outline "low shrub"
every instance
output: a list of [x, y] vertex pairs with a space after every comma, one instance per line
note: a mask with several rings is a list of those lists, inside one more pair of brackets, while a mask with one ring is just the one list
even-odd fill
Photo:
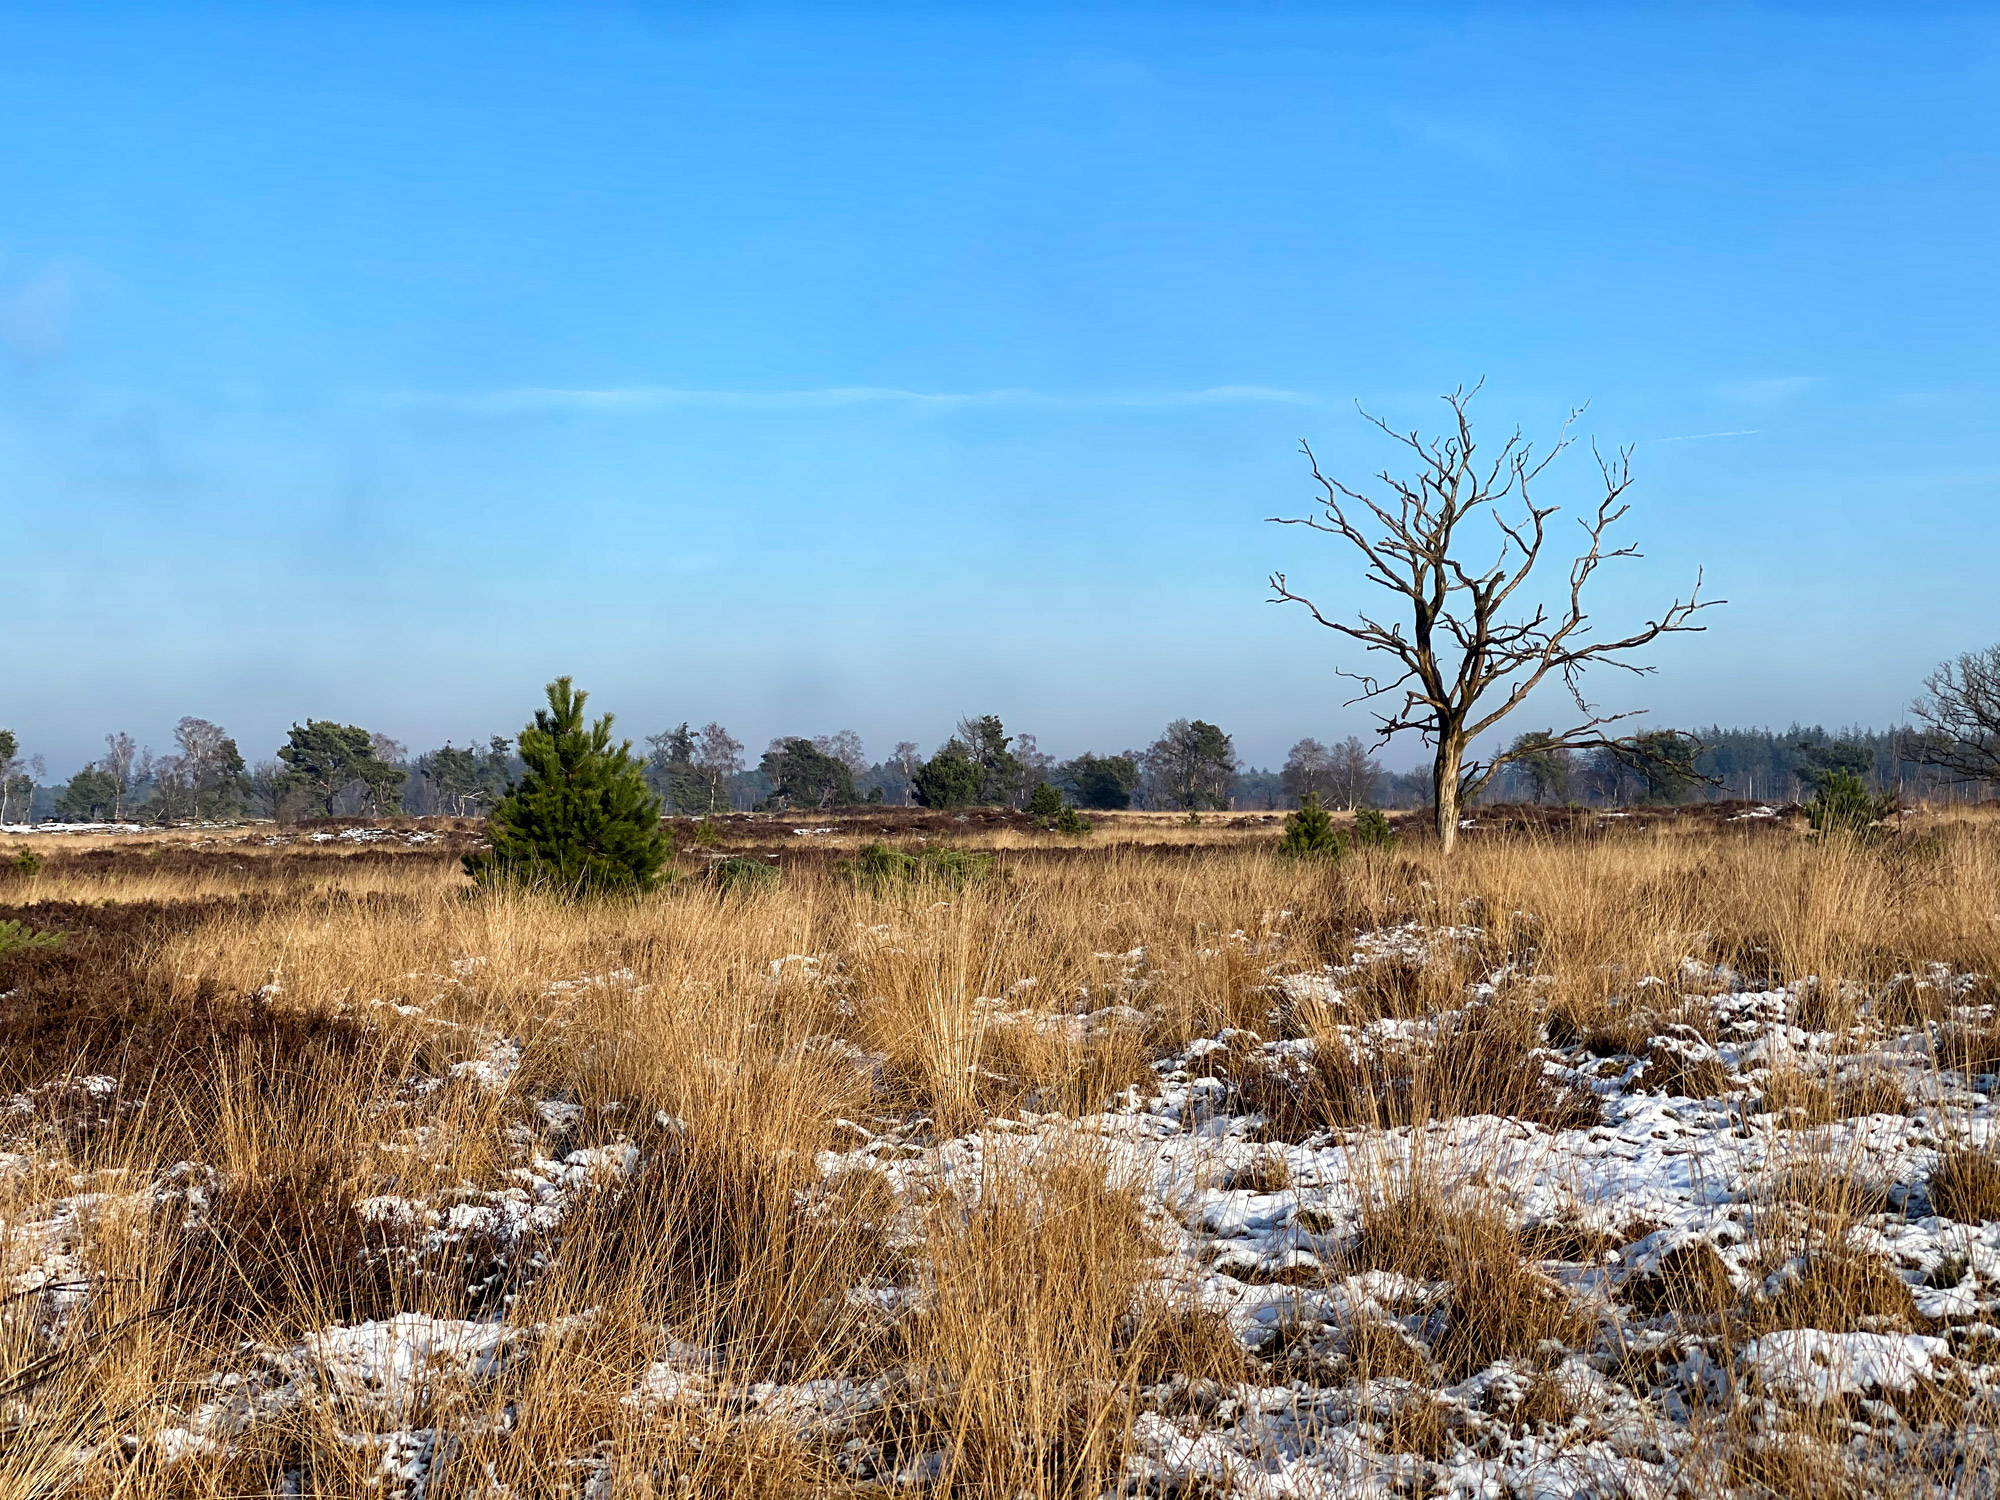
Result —
[[1358, 847], [1388, 849], [1396, 844], [1397, 836], [1391, 827], [1385, 813], [1375, 808], [1363, 808], [1357, 812], [1353, 835], [1353, 840]]
[[776, 867], [750, 856], [737, 856], [717, 862], [706, 872], [705, 879], [721, 891], [728, 892], [751, 893], [775, 888], [780, 877]]
[[1894, 794], [1873, 795], [1859, 776], [1850, 771], [1834, 770], [1822, 776], [1816, 795], [1806, 805], [1807, 818], [1812, 830], [1821, 833], [1840, 831], [1863, 833], [1880, 821], [1895, 815], [1898, 803]]
[[0, 920], [0, 957], [10, 953], [55, 947], [63, 941], [63, 935], [59, 932], [38, 931], [17, 920]]
[[880, 842], [865, 845], [852, 860], [843, 862], [844, 871], [857, 882], [879, 889], [900, 883], [930, 882], [958, 889], [983, 882], [993, 875], [997, 864], [992, 853], [929, 847], [912, 856]]
[[1278, 847], [1279, 854], [1287, 858], [1311, 860], [1338, 860], [1347, 853], [1347, 839], [1333, 827], [1332, 820], [1316, 793], [1307, 793], [1298, 809], [1287, 817]]
[[10, 863], [10, 868], [18, 875], [29, 878], [38, 875], [44, 865], [40, 856], [32, 850], [22, 850]]

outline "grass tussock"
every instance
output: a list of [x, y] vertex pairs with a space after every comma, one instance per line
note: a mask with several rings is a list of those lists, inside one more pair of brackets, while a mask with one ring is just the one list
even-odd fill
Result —
[[1566, 1291], [1539, 1268], [1525, 1233], [1491, 1205], [1476, 1202], [1448, 1203], [1428, 1184], [1405, 1183], [1363, 1206], [1359, 1234], [1346, 1259], [1351, 1271], [1388, 1271], [1438, 1287], [1424, 1337], [1433, 1358], [1447, 1378], [1455, 1381], [1503, 1359], [1531, 1362], [1546, 1355], [1548, 1346], [1570, 1347], [1589, 1339], [1593, 1325]]
[[1447, 1015], [1431, 1036], [1411, 1039], [1357, 1033], [1345, 1028], [1319, 1034], [1309, 1057], [1290, 1057], [1250, 1072], [1241, 1085], [1245, 1104], [1264, 1116], [1269, 1138], [1300, 1142], [1321, 1131], [1408, 1126], [1423, 1120], [1471, 1115], [1508, 1116], [1553, 1129], [1584, 1129], [1598, 1121], [1601, 1111], [1596, 1095], [1573, 1079], [1551, 1075], [1542, 1021], [1524, 1005], [1479, 1005]]
[[1928, 1196], [1933, 1211], [1964, 1223], [1975, 1224], [2000, 1220], [2000, 1163], [1992, 1150], [1955, 1145], [1942, 1151], [1928, 1178]]

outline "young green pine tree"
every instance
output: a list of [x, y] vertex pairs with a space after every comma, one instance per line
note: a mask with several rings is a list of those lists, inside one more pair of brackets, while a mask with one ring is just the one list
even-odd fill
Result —
[[1843, 831], [1855, 834], [1866, 833], [1876, 822], [1895, 816], [1898, 800], [1893, 793], [1878, 797], [1869, 792], [1866, 782], [1850, 770], [1836, 768], [1820, 772], [1818, 791], [1805, 808], [1811, 828], [1820, 833]]
[[1306, 859], [1340, 859], [1346, 854], [1346, 838], [1333, 827], [1330, 815], [1322, 805], [1318, 793], [1308, 793], [1302, 799], [1299, 809], [1287, 817], [1278, 849], [1283, 856]]
[[1031, 818], [1044, 827], [1052, 827], [1064, 808], [1062, 793], [1044, 779], [1035, 786], [1028, 799], [1026, 809]]
[[612, 747], [608, 713], [586, 730], [582, 713], [587, 696], [565, 675], [547, 686], [548, 710], [540, 710], [518, 740], [526, 775], [497, 805], [487, 821], [491, 851], [465, 857], [466, 869], [483, 884], [511, 881], [578, 895], [650, 889], [672, 851], [671, 838], [660, 826], [661, 803], [646, 787], [642, 765], [632, 757], [630, 741]]

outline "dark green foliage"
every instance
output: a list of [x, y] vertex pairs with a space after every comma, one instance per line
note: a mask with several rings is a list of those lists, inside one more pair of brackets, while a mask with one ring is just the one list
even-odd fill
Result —
[[1550, 730], [1524, 732], [1515, 741], [1508, 752], [1516, 757], [1513, 763], [1529, 784], [1536, 804], [1561, 801], [1568, 793], [1571, 768], [1571, 753], [1556, 741]]
[[701, 814], [711, 810], [714, 798], [713, 779], [695, 764], [696, 737], [687, 721], [676, 728], [647, 738], [652, 751], [646, 765], [646, 780], [673, 814]]
[[822, 751], [808, 739], [793, 737], [775, 743], [762, 757], [760, 767], [775, 789], [766, 805], [776, 808], [811, 809], [851, 805], [858, 801], [851, 769], [841, 760]]
[[749, 856], [737, 856], [719, 862], [708, 871], [706, 878], [721, 891], [747, 894], [776, 887], [780, 874], [775, 867]]
[[1094, 825], [1074, 808], [1064, 806], [1058, 812], [1053, 823], [1054, 831], [1067, 835], [1080, 837], [1092, 834]]
[[1346, 839], [1334, 826], [1330, 815], [1322, 805], [1317, 793], [1308, 793], [1302, 800], [1299, 809], [1287, 817], [1278, 849], [1280, 855], [1291, 858], [1317, 860], [1338, 860], [1347, 853]]
[[63, 941], [63, 933], [37, 931], [16, 920], [0, 920], [0, 957], [15, 952], [55, 947]]
[[456, 816], [476, 816], [498, 802], [511, 786], [513, 778], [513, 752], [511, 742], [502, 736], [492, 736], [485, 752], [472, 747], [456, 748], [449, 743], [418, 758], [415, 771], [427, 785], [437, 807]]
[[1046, 780], [1038, 783], [1030, 794], [1026, 806], [1029, 815], [1044, 826], [1052, 826], [1054, 821], [1064, 809], [1062, 794]]
[[918, 805], [937, 810], [949, 810], [969, 806], [978, 801], [986, 776], [985, 769], [968, 755], [957, 741], [950, 741], [917, 770], [912, 780], [912, 793]]
[[1397, 842], [1397, 836], [1391, 828], [1387, 817], [1380, 809], [1364, 808], [1357, 812], [1353, 835], [1356, 846], [1367, 848], [1390, 848]]
[[1893, 816], [1898, 809], [1895, 794], [1876, 796], [1870, 792], [1861, 777], [1850, 770], [1835, 768], [1820, 772], [1817, 794], [1805, 807], [1810, 826], [1817, 832], [1844, 831], [1854, 833], [1864, 832], [1877, 822]]
[[18, 751], [18, 741], [14, 731], [0, 728], [0, 770], [9, 767], [15, 758]]
[[907, 882], [928, 882], [958, 888], [984, 881], [995, 871], [995, 858], [989, 853], [928, 847], [913, 856], [878, 842], [864, 846], [845, 866], [846, 872], [859, 882], [879, 890]]
[[1673, 803], [1682, 800], [1702, 779], [1695, 763], [1703, 746], [1691, 736], [1674, 730], [1660, 730], [1639, 735], [1619, 747], [1622, 758], [1643, 782], [1643, 800], [1649, 803]]
[[1797, 774], [1816, 792], [1824, 788], [1832, 776], [1845, 775], [1856, 780], [1862, 780], [1875, 769], [1875, 754], [1868, 746], [1843, 740], [1820, 742], [1801, 742], [1796, 746]]
[[285, 766], [274, 787], [280, 797], [300, 796], [325, 815], [333, 816], [340, 795], [356, 788], [373, 814], [397, 811], [408, 771], [377, 756], [371, 733], [357, 726], [310, 720], [305, 726], [292, 725], [286, 745], [277, 751], [277, 757]]
[[1151, 806], [1192, 811], [1227, 809], [1239, 764], [1230, 735], [1205, 720], [1175, 720], [1145, 754], [1146, 783]]
[[705, 816], [699, 820], [695, 826], [693, 841], [695, 847], [699, 849], [713, 848], [721, 843], [720, 833], [713, 819]]
[[151, 822], [164, 823], [179, 819], [215, 819], [241, 816], [251, 790], [243, 759], [235, 742], [220, 725], [189, 715], [178, 722], [175, 735], [178, 752], [154, 763], [151, 794], [146, 800], [145, 815]]
[[110, 818], [116, 809], [121, 791], [115, 776], [95, 766], [90, 766], [78, 772], [55, 801], [54, 814], [58, 820], [70, 822], [97, 822]]
[[16, 874], [30, 878], [38, 874], [42, 868], [43, 862], [39, 855], [31, 850], [22, 850], [10, 863], [10, 867]]
[[587, 696], [563, 676], [547, 686], [549, 704], [518, 737], [526, 774], [495, 808], [488, 821], [491, 851], [465, 856], [466, 871], [483, 884], [511, 881], [572, 895], [649, 890], [671, 852], [671, 838], [660, 826], [660, 804], [647, 788], [629, 741], [612, 746], [608, 713], [586, 730], [582, 713]]
[[974, 800], [987, 805], [1013, 805], [1020, 796], [1027, 769], [1009, 747], [1011, 743], [999, 716], [987, 715], [961, 721], [953, 741], [981, 771], [980, 785]]
[[1087, 753], [1069, 762], [1060, 769], [1060, 774], [1070, 787], [1077, 804], [1085, 809], [1104, 810], [1121, 810], [1129, 808], [1139, 781], [1139, 766], [1133, 757], [1124, 755], [1103, 757]]

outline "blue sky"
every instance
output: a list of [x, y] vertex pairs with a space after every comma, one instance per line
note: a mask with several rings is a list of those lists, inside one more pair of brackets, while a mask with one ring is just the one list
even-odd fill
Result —
[[[164, 748], [181, 713], [218, 719], [262, 759], [294, 718], [350, 719], [420, 746], [519, 727], [549, 676], [571, 671], [631, 734], [715, 717], [747, 741], [854, 726], [877, 754], [902, 737], [934, 745], [961, 713], [995, 712], [1060, 753], [1138, 745], [1182, 714], [1221, 722], [1253, 761], [1366, 726], [1332, 669], [1355, 659], [1302, 615], [1263, 602], [1273, 568], [1337, 606], [1362, 599], [1347, 556], [1263, 518], [1310, 502], [1298, 439], [1356, 476], [1391, 457], [1352, 402], [1406, 426], [1436, 420], [1438, 391], [1484, 375], [1483, 421], [1544, 436], [1585, 399], [1584, 432], [1637, 446], [1630, 536], [1646, 550], [1602, 591], [1605, 625], [1632, 623], [1707, 570], [1711, 630], [1658, 649], [1656, 678], [1602, 681], [1601, 700], [1676, 722], [1890, 721], [1934, 661], [1994, 641], [2000, 312], [2000, 21], [1978, 7], [697, 6], [259, 7], [0, 7], [0, 552], [6, 577], [0, 716], [64, 775], [118, 728]], [[1584, 499], [1588, 454], [1558, 465], [1545, 493]]]

